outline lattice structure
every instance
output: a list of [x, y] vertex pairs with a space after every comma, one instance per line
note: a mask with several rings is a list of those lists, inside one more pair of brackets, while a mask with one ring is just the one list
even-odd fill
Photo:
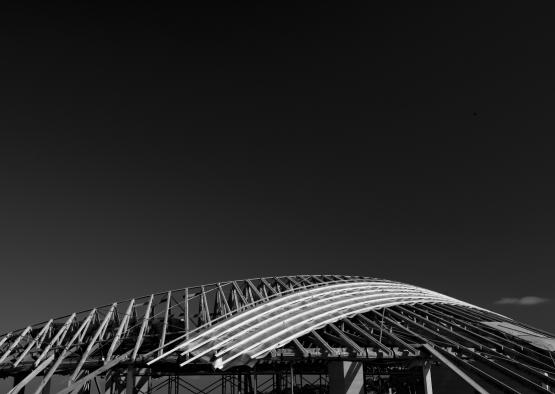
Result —
[[[250, 279], [218, 283], [169, 291], [111, 304], [43, 322], [0, 336], [0, 378], [14, 377], [14, 383], [10, 393], [35, 392], [137, 392], [189, 392], [197, 393], [220, 392], [238, 393], [261, 392], [330, 392], [330, 364], [348, 362], [363, 366], [364, 384], [368, 392], [385, 392], [391, 388], [406, 387], [413, 393], [430, 389], [430, 365], [442, 365], [460, 378], [460, 383], [480, 392], [550, 392], [555, 385], [554, 339], [552, 335], [498, 314], [432, 291], [402, 283], [367, 277], [332, 275], [301, 275]], [[202, 376], [201, 380], [189, 380], [190, 376]], [[54, 388], [53, 379], [63, 387]]]

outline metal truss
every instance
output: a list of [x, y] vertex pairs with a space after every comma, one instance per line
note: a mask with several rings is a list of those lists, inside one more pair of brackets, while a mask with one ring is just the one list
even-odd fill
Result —
[[[366, 387], [386, 387], [382, 376], [393, 376], [398, 369], [409, 377], [409, 369], [432, 361], [445, 366], [478, 392], [551, 392], [555, 384], [555, 363], [552, 351], [496, 327], [492, 322], [509, 324], [550, 340], [552, 335], [522, 324], [502, 315], [429, 290], [397, 282], [367, 277], [334, 275], [300, 275], [250, 279], [217, 283], [158, 293], [74, 313], [0, 335], [0, 378], [13, 377], [15, 382], [10, 394], [22, 393], [26, 389], [37, 394], [55, 390], [60, 393], [81, 392], [127, 392], [144, 393], [189, 391], [194, 394], [268, 392], [327, 392], [327, 365], [330, 361], [345, 360], [360, 362], [366, 366]], [[202, 377], [203, 384], [187, 378], [194, 375]], [[54, 387], [53, 378], [63, 381], [62, 387]]]

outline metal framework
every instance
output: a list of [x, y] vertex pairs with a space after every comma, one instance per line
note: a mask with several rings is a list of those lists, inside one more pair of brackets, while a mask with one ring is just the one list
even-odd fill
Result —
[[459, 380], [456, 384], [467, 385], [477, 392], [542, 393], [554, 392], [555, 382], [554, 339], [552, 335], [493, 312], [429, 290], [397, 282], [367, 277], [335, 275], [301, 275], [250, 279], [217, 283], [162, 292], [75, 313], [0, 335], [0, 378], [14, 377], [10, 393], [86, 393], [93, 392], [128, 393], [189, 392], [197, 394], [220, 393], [329, 393], [329, 364], [335, 362], [356, 362], [363, 366], [364, 385], [366, 392], [385, 393], [394, 388], [399, 392], [428, 392], [432, 388], [430, 370], [440, 365]]

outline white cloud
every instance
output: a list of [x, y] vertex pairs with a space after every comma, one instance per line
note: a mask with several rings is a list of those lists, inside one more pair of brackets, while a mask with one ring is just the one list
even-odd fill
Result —
[[512, 305], [531, 306], [547, 302], [549, 301], [549, 299], [540, 297], [532, 296], [525, 296], [520, 298], [506, 297], [500, 299], [494, 302], [497, 304], [508, 304]]

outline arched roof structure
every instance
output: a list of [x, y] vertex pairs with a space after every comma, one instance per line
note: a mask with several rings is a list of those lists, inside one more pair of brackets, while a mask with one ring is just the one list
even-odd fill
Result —
[[67, 377], [67, 386], [60, 393], [75, 392], [93, 379], [129, 365], [151, 369], [159, 372], [170, 371], [186, 374], [215, 372], [255, 366], [259, 368], [289, 359], [324, 362], [331, 360], [361, 360], [367, 362], [404, 362], [428, 356], [444, 364], [480, 392], [549, 392], [555, 385], [555, 340], [552, 335], [496, 313], [433, 291], [402, 283], [369, 277], [334, 275], [300, 275], [250, 279], [216, 283], [158, 293], [74, 313], [0, 335], [0, 377], [19, 376], [10, 394], [21, 392], [34, 380], [36, 393], [40, 393], [55, 375]]

